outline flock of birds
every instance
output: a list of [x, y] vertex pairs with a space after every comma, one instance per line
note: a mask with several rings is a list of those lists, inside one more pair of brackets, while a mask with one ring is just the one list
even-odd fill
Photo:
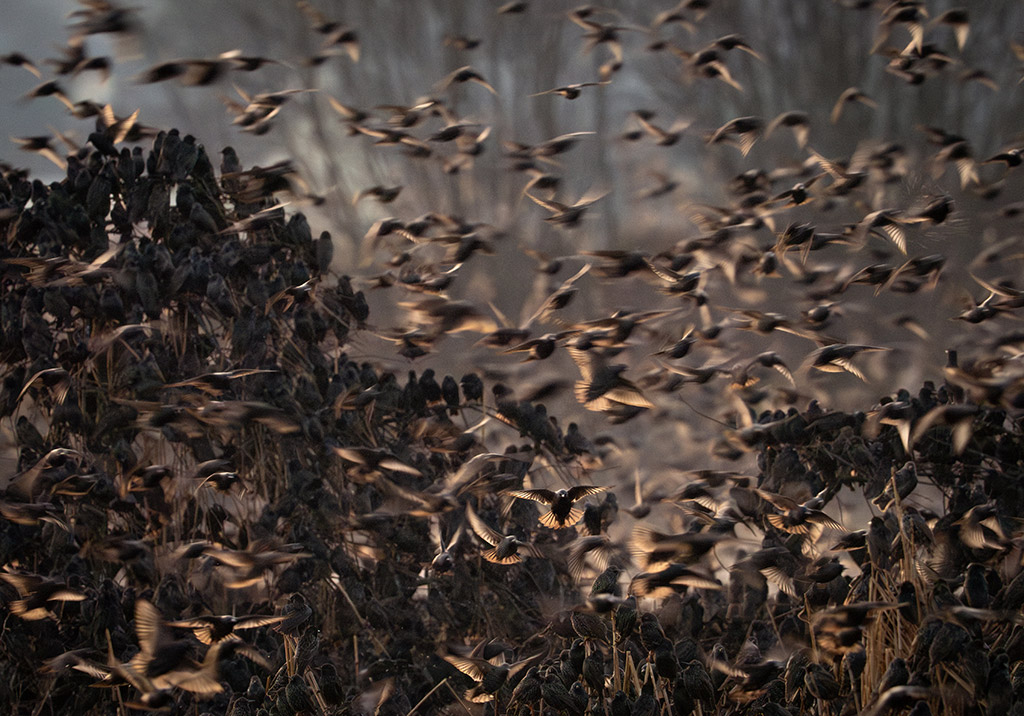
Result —
[[[895, 298], [932, 291], [943, 281], [946, 256], [909, 254], [976, 201], [996, 201], [1024, 158], [1019, 145], [980, 159], [965, 136], [925, 127], [934, 152], [920, 160], [900, 144], [867, 139], [850, 158], [828, 158], [811, 148], [812, 117], [804, 112], [735, 118], [701, 136], [706, 145], [733, 144], [743, 156], [776, 131], [790, 130], [803, 161], [775, 169], [748, 169], [728, 184], [729, 205], [687, 207], [698, 234], [659, 252], [640, 248], [555, 255], [529, 249], [544, 295], [520, 323], [455, 292], [461, 276], [507, 242], [500, 228], [436, 210], [411, 219], [381, 218], [367, 231], [360, 250], [368, 262], [390, 256], [376, 275], [338, 275], [331, 233], [316, 234], [297, 206], [323, 203], [290, 161], [247, 168], [229, 147], [216, 164], [196, 137], [150, 126], [90, 100], [74, 101], [61, 83], [84, 72], [110, 73], [114, 61], [85, 51], [93, 34], [134, 35], [141, 25], [135, 11], [106, 0], [80, 0], [64, 57], [45, 62], [57, 75], [29, 92], [96, 124], [83, 144], [66, 135], [15, 138], [62, 168], [63, 179], [47, 184], [5, 163], [0, 180], [1, 417], [17, 443], [17, 467], [0, 492], [0, 700], [18, 714], [156, 712], [242, 715], [467, 713], [522, 714], [1024, 714], [1024, 577], [1021, 540], [1024, 379], [1021, 332], [975, 333], [969, 351], [950, 350], [942, 376], [853, 413], [827, 407], [825, 373], [868, 381], [873, 355], [893, 348], [835, 338], [866, 290]], [[675, 56], [686, 79], [745, 89], [730, 53], [764, 56], [736, 33], [684, 50], [714, 6], [709, 0], [685, 0], [636, 27], [608, 9], [581, 5], [565, 18], [583, 30], [584, 51], [604, 54], [598, 78], [539, 91], [566, 100], [609, 89], [630, 58], [629, 32], [653, 37], [645, 51]], [[468, 82], [493, 95], [497, 87], [468, 64], [448, 74], [419, 102], [362, 109], [328, 98], [351, 137], [465, 174], [493, 152], [490, 125], [460, 117], [446, 97]], [[840, 3], [879, 21], [875, 53], [889, 57], [888, 71], [912, 85], [951, 75], [970, 29], [966, 9], [931, 15], [922, 1]], [[566, 198], [558, 162], [593, 133], [579, 130], [533, 144], [506, 140], [502, 159], [559, 232], [582, 233], [607, 191]], [[694, 408], [687, 419], [715, 425], [714, 459], [747, 461], [747, 470], [655, 468], [667, 455], [640, 456], [622, 427], [589, 437], [587, 425], [679, 421], [673, 411], [714, 395], [713, 416]], [[1019, 259], [1015, 238], [981, 251], [970, 274], [988, 296], [950, 317], [979, 330], [1017, 318], [1024, 296], [1011, 279], [976, 275]], [[155, 64], [137, 79], [203, 87], [280, 61], [233, 52]], [[393, 341], [404, 366], [468, 345], [480, 370], [457, 377], [428, 368], [402, 375], [358, 354], [361, 340]], [[359, 31], [298, 0], [320, 45], [305, 65], [360, 60]], [[583, 284], [593, 279], [659, 295], [656, 308], [577, 319]], [[226, 102], [241, 130], [265, 135], [304, 88], [251, 94]], [[620, 140], [670, 146], [702, 133], [637, 109]], [[950, 165], [957, 178], [949, 190], [895, 204], [893, 187], [922, 169], [940, 186]], [[512, 361], [543, 367], [570, 358], [575, 375], [524, 388]], [[389, 329], [371, 323], [372, 293], [397, 292], [405, 326]], [[766, 286], [799, 285], [809, 307], [789, 314], [769, 312]], [[882, 102], [851, 86], [833, 105], [831, 121]], [[404, 187], [377, 185], [356, 191], [355, 201], [396, 202]], [[680, 189], [667, 174], [640, 198], [653, 201]], [[33, 59], [13, 51], [2, 62], [44, 77]], [[932, 337], [909, 313], [895, 324], [923, 342]], [[533, 9], [527, 1], [497, 7], [500, 22]], [[481, 40], [449, 35], [446, 44], [469, 53]], [[580, 416], [566, 423], [545, 406], [564, 397], [564, 412]], [[989, 74], [973, 68], [956, 79], [992, 84]]]

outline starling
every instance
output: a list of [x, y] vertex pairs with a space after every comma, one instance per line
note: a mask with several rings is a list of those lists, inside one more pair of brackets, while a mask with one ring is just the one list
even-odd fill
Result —
[[68, 587], [64, 583], [36, 575], [0, 572], [0, 577], [17, 590], [21, 598], [10, 603], [11, 612], [25, 620], [32, 621], [55, 617], [48, 607], [49, 602], [80, 601], [87, 599], [86, 595]]
[[540, 198], [529, 192], [525, 192], [526, 196], [543, 208], [549, 211], [551, 215], [545, 218], [546, 222], [567, 228], [573, 228], [578, 226], [587, 209], [605, 196], [606, 192], [602, 191], [592, 191], [584, 195], [572, 205], [549, 199]]
[[287, 616], [257, 615], [250, 615], [239, 617], [228, 615], [221, 616], [209, 615], [190, 619], [167, 622], [167, 626], [192, 629], [197, 639], [208, 645], [230, 638], [238, 638], [233, 631], [255, 628], [279, 623], [285, 620]]
[[855, 357], [866, 352], [875, 352], [892, 350], [888, 347], [872, 346], [868, 345], [836, 343], [825, 345], [809, 354], [805, 360], [804, 365], [823, 372], [848, 372], [863, 381], [867, 380], [863, 373], [851, 360]]
[[871, 517], [866, 536], [866, 543], [870, 560], [875, 567], [882, 570], [888, 569], [892, 562], [892, 553], [891, 546], [894, 536], [890, 527], [882, 517]]
[[569, 346], [569, 352], [579, 369], [582, 377], [575, 385], [576, 398], [586, 409], [601, 412], [612, 412], [624, 406], [640, 410], [653, 408], [653, 404], [645, 397], [636, 385], [622, 376], [626, 365], [608, 365], [602, 357], [592, 352], [582, 350], [576, 346]]
[[171, 639], [161, 615], [154, 605], [145, 599], [138, 599], [135, 604], [135, 629], [139, 640], [140, 652], [130, 661], [130, 667], [150, 678], [161, 676], [179, 668], [185, 661], [191, 646], [188, 640], [177, 640]]
[[308, 626], [296, 644], [293, 656], [294, 668], [295, 675], [302, 675], [309, 666], [313, 659], [317, 654], [319, 650], [321, 633], [319, 629], [313, 626]]
[[880, 693], [888, 690], [888, 689], [907, 684], [909, 680], [910, 674], [905, 660], [899, 657], [895, 657], [890, 663], [882, 677], [877, 688]]
[[970, 634], [958, 624], [951, 622], [941, 622], [939, 627], [935, 634], [928, 651], [928, 659], [932, 668], [945, 663], [957, 663], [963, 655], [970, 640]]
[[883, 493], [872, 501], [882, 510], [887, 510], [894, 500], [894, 495], [898, 495], [900, 500], [906, 500], [918, 485], [916, 466], [913, 462], [908, 461], [898, 470], [893, 470], [892, 476]]
[[609, 708], [609, 712], [611, 716], [631, 716], [633, 712], [632, 706], [626, 693], [619, 689], [613, 696]]
[[823, 701], [832, 701], [840, 696], [840, 685], [830, 671], [820, 664], [809, 663], [804, 678], [804, 683], [809, 694], [814, 698]]
[[908, 580], [900, 584], [897, 596], [899, 607], [899, 613], [905, 619], [914, 624], [919, 624], [919, 616], [916, 585]]
[[312, 615], [312, 610], [301, 593], [294, 593], [289, 598], [282, 610], [281, 616], [286, 617], [274, 627], [275, 631], [288, 636], [296, 637], [300, 634], [301, 628]]
[[934, 18], [928, 27], [933, 27], [943, 24], [949, 26], [953, 30], [958, 49], [962, 51], [968, 37], [970, 27], [968, 11], [962, 8], [951, 8]]
[[991, 713], [1009, 713], [1013, 700], [1013, 685], [1011, 680], [1008, 655], [1004, 652], [998, 652], [993, 656], [987, 686], [986, 706]]
[[845, 569], [836, 557], [822, 557], [817, 560], [808, 567], [808, 571], [804, 575], [806, 579], [819, 584], [829, 582], [841, 576]]
[[466, 698], [475, 703], [485, 703], [494, 699], [495, 695], [510, 675], [514, 675], [534, 662], [537, 658], [533, 657], [512, 663], [502, 663], [496, 665], [485, 659], [469, 656], [463, 657], [450, 655], [443, 657], [447, 662], [477, 682], [476, 686], [466, 692]]
[[604, 658], [600, 649], [594, 649], [585, 657], [582, 668], [582, 675], [584, 683], [591, 689], [599, 694], [603, 693], [605, 685], [605, 667]]
[[[934, 691], [929, 687], [907, 685], [894, 687], [881, 693], [870, 708], [865, 709], [866, 716], [885, 716], [889, 714], [899, 713], [912, 705], [916, 711], [916, 704], [923, 703], [927, 706], [926, 700], [934, 696]], [[914, 716], [924, 716], [930, 712], [923, 712], [919, 711]]]
[[537, 667], [533, 665], [515, 687], [511, 696], [510, 705], [515, 704], [521, 707], [527, 706], [532, 708], [533, 704], [538, 703], [542, 697], [541, 684], [542, 684]]
[[440, 89], [446, 89], [453, 84], [457, 84], [472, 81], [482, 86], [492, 93], [496, 95], [497, 93], [493, 86], [486, 81], [482, 75], [470, 66], [464, 66], [450, 73], [439, 85]]
[[551, 509], [540, 517], [540, 522], [549, 528], [556, 529], [575, 525], [583, 517], [583, 510], [574, 506], [575, 502], [585, 497], [599, 493], [607, 489], [606, 487], [587, 485], [578, 485], [567, 490], [563, 489], [553, 491], [548, 489], [508, 490], [503, 493], [519, 499], [528, 499], [548, 505]]
[[445, 574], [450, 572], [454, 569], [455, 563], [451, 552], [460, 540], [463, 532], [463, 524], [459, 525], [447, 543], [441, 539], [440, 516], [436, 514], [431, 516], [430, 525], [430, 532], [438, 553], [433, 557], [430, 567], [435, 574]]
[[533, 545], [522, 541], [513, 535], [503, 535], [489, 526], [476, 514], [471, 505], [467, 503], [466, 508], [466, 517], [474, 532], [493, 548], [482, 553], [483, 557], [490, 562], [506, 565], [515, 564], [521, 562], [520, 550], [532, 557], [543, 557], [543, 553]]
[[781, 126], [792, 130], [796, 139], [799, 148], [804, 148], [808, 141], [810, 125], [810, 120], [806, 112], [799, 111], [788, 111], [782, 113], [769, 122], [765, 130], [765, 137], [770, 136], [775, 129]]
[[802, 651], [796, 651], [787, 660], [784, 671], [783, 676], [785, 687], [785, 696], [786, 700], [791, 702], [796, 700], [799, 696], [800, 691], [804, 686], [804, 678], [807, 670], [808, 662], [808, 656]]
[[595, 613], [578, 608], [570, 611], [570, 620], [572, 627], [576, 634], [585, 639], [595, 639], [599, 641], [608, 641], [608, 632], [607, 625], [603, 617]]
[[986, 567], [982, 564], [974, 562], [967, 566], [964, 579], [963, 595], [966, 603], [970, 608], [987, 609], [991, 602], [986, 574]]
[[612, 564], [603, 571], [593, 582], [589, 597], [594, 597], [600, 595], [611, 595], [616, 597], [621, 596], [621, 587], [619, 584], [619, 577], [622, 573], [622, 568], [618, 565]]
[[960, 527], [960, 538], [965, 545], [973, 549], [982, 549], [986, 548], [1001, 549], [1007, 538], [1003, 530], [997, 506], [993, 503], [971, 507], [955, 524]]
[[717, 590], [722, 588], [721, 584], [713, 578], [702, 574], [682, 564], [676, 563], [661, 563], [665, 566], [658, 570], [640, 573], [633, 578], [630, 587], [630, 591], [639, 596], [648, 596], [652, 598], [663, 598], [672, 594], [684, 592], [689, 588]]
[[338, 673], [333, 663], [327, 662], [320, 667], [317, 679], [323, 697], [325, 702], [328, 706], [339, 706], [344, 702], [345, 696], [345, 689]]
[[677, 534], [668, 534], [659, 532], [639, 523], [634, 529], [631, 542], [631, 548], [635, 556], [647, 567], [664, 562], [675, 562], [688, 565], [696, 564], [706, 554], [725, 538], [721, 535], [697, 532], [689, 532]]
[[265, 578], [265, 572], [278, 565], [290, 564], [311, 554], [303, 552], [286, 552], [273, 549], [271, 543], [251, 543], [248, 550], [231, 550], [210, 546], [204, 550], [203, 554], [230, 568], [233, 577], [224, 585], [232, 589], [242, 589], [258, 583]]
[[585, 87], [602, 86], [610, 84], [607, 80], [601, 82], [592, 82], [576, 83], [558, 87], [530, 95], [532, 97], [541, 96], [549, 94], [557, 94], [569, 100], [573, 100], [579, 97]]
[[683, 689], [690, 699], [700, 703], [705, 710], [709, 710], [713, 707], [716, 697], [714, 686], [710, 676], [702, 661], [692, 659], [683, 665], [677, 683], [677, 694], [679, 688]]
[[643, 612], [640, 617], [640, 637], [641, 643], [644, 649], [649, 652], [653, 651], [667, 641], [663, 630], [656, 615], [650, 612]]
[[708, 144], [716, 144], [726, 142], [732, 143], [740, 149], [742, 155], [746, 156], [761, 135], [764, 124], [760, 118], [751, 116], [734, 118], [714, 131], [707, 140]]
[[579, 714], [575, 700], [560, 678], [549, 671], [542, 680], [540, 688], [543, 700], [549, 705], [559, 711], [563, 711], [572, 714]]
[[772, 526], [791, 534], [808, 535], [816, 535], [826, 528], [843, 531], [843, 526], [828, 516], [820, 509], [823, 504], [821, 496], [816, 496], [802, 504], [788, 497], [756, 489], [756, 494], [782, 512], [766, 514], [765, 518]]
[[627, 639], [633, 632], [636, 627], [638, 615], [637, 602], [636, 597], [630, 597], [617, 606], [615, 613], [615, 629], [620, 641]]
[[261, 705], [266, 696], [266, 690], [264, 686], [263, 681], [259, 676], [253, 675], [250, 679], [249, 685], [246, 690], [245, 697], [255, 702], [257, 706]]
[[648, 680], [642, 684], [640, 695], [636, 699], [633, 705], [632, 716], [655, 716], [659, 711], [658, 703], [654, 694], [654, 681]]
[[670, 642], [666, 640], [663, 644], [656, 648], [652, 653], [654, 670], [660, 679], [664, 679], [671, 683], [675, 682], [678, 675], [679, 666], [675, 651], [671, 646]]
[[289, 708], [291, 713], [315, 712], [317, 708], [311, 691], [303, 676], [298, 673], [290, 677], [282, 695], [284, 700]]
[[460, 382], [464, 397], [467, 402], [479, 402], [483, 399], [484, 388], [482, 380], [474, 373], [470, 373], [463, 376]]

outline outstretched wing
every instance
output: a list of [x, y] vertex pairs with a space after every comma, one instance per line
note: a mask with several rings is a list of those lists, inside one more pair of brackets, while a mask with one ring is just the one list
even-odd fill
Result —
[[467, 503], [466, 508], [466, 516], [474, 532], [482, 539], [493, 547], [497, 546], [502, 540], [504, 536], [489, 526], [476, 514], [471, 505]]
[[531, 489], [527, 490], [509, 490], [502, 493], [516, 498], [531, 500], [549, 505], [553, 503], [556, 497], [553, 491], [546, 489]]
[[568, 499], [575, 502], [585, 497], [600, 493], [608, 489], [603, 486], [582, 485], [572, 487], [568, 490], [567, 495]]

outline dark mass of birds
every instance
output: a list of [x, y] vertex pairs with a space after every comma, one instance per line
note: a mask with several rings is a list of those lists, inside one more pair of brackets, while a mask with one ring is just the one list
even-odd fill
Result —
[[[434, 209], [416, 218], [379, 218], [357, 248], [366, 271], [337, 265], [331, 233], [315, 231], [299, 208], [324, 203], [291, 160], [247, 168], [230, 146], [212, 157], [198, 138], [68, 94], [64, 84], [85, 71], [108, 76], [115, 62], [86, 52], [92, 35], [138, 36], [138, 11], [107, 0], [79, 0], [63, 57], [38, 63], [18, 51], [3, 55], [4, 71], [54, 74], [27, 94], [96, 125], [83, 143], [66, 134], [12, 138], [60, 167], [62, 178], [47, 184], [5, 162], [0, 180], [0, 416], [17, 449], [0, 496], [0, 701], [16, 714], [122, 714], [134, 711], [245, 716], [459, 714], [752, 715], [1024, 714], [1024, 334], [1017, 330], [1024, 289], [992, 272], [1022, 259], [1016, 239], [990, 245], [964, 282], [978, 293], [949, 324], [975, 333], [970, 351], [949, 349], [936, 376], [853, 411], [829, 406], [831, 387], [866, 382], [932, 335], [914, 316], [882, 317], [905, 297], [936, 291], [947, 262], [927, 233], [957, 222], [970, 204], [994, 222], [1016, 217], [1016, 204], [994, 204], [1022, 162], [1024, 146], [1009, 146], [983, 161], [965, 137], [936, 127], [921, 128], [931, 153], [915, 160], [900, 144], [866, 138], [851, 157], [827, 157], [815, 150], [816, 115], [794, 109], [771, 118], [739, 116], [706, 131], [643, 108], [630, 113], [618, 139], [581, 129], [531, 144], [502, 137], [502, 161], [522, 185], [523, 206], [560, 235], [584, 233], [616, 186], [565, 191], [559, 159], [582, 143], [608, 141], [670, 147], [697, 137], [705, 152], [751, 155], [759, 142], [787, 142], [801, 157], [795, 165], [747, 169], [728, 184], [726, 206], [686, 205], [695, 233], [670, 246], [550, 252], [525, 247], [543, 291], [519, 324], [460, 286], [459, 277], [510, 241], [501, 228]], [[456, 113], [453, 92], [500, 98], [502, 83], [467, 64], [445, 73], [419, 102], [362, 109], [308, 87], [239, 94], [225, 104], [239, 130], [264, 136], [301, 95], [323, 99], [367, 152], [391, 148], [450, 173], [471, 173], [480, 155], [495, 152], [489, 124]], [[750, 90], [734, 50], [763, 66], [766, 56], [738, 34], [705, 37], [711, 0], [682, 0], [643, 19], [588, 5], [557, 17], [578, 31], [599, 75], [531, 93], [534, 102], [560, 102], [617, 90], [617, 74], [641, 52], [671, 57], [682, 79], [736, 93]], [[905, 83], [995, 81], [957, 59], [969, 36], [968, 12], [911, 0], [844, 1], [828, 5], [878, 25], [874, 53]], [[280, 64], [308, 68], [361, 60], [359, 30], [298, 0], [316, 50], [300, 60], [247, 56], [238, 51], [158, 63], [135, 78], [199, 88]], [[630, 459], [630, 431], [688, 422], [703, 424], [712, 467], [674, 462], [672, 442]], [[596, 283], [650, 293], [651, 307], [580, 318], [581, 290]], [[887, 100], [850, 87], [824, 109], [834, 125], [874, 111]], [[847, 330], [842, 318], [867, 306], [905, 336], [900, 346]], [[466, 349], [479, 369], [452, 376], [414, 362]], [[380, 183], [355, 191], [353, 203], [400, 205], [405, 187]], [[529, 388], [512, 367], [558, 363], [570, 376]], [[404, 325], [391, 329], [371, 322], [371, 296], [389, 292]], [[937, 190], [897, 201], [891, 188], [908, 180], [916, 160]], [[638, 200], [652, 202], [680, 190], [673, 173], [656, 172]], [[544, 4], [511, 1], [493, 8], [499, 28]], [[772, 284], [800, 291], [784, 315], [762, 301]], [[443, 41], [451, 52], [470, 52], [486, 41], [453, 30]], [[394, 348], [387, 360], [360, 353], [369, 340]]]

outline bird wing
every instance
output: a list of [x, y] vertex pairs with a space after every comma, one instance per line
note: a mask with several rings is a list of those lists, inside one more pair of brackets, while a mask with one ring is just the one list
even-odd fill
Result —
[[640, 408], [654, 408], [653, 403], [644, 396], [637, 387], [631, 384], [625, 384], [611, 389], [605, 392], [601, 397], [616, 402]]
[[497, 546], [505, 537], [489, 526], [478, 516], [469, 503], [466, 504], [466, 516], [474, 532], [482, 539], [493, 547]]
[[251, 615], [240, 618], [234, 626], [234, 629], [249, 629], [278, 623], [284, 621], [287, 617], [283, 615]]
[[255, 566], [255, 561], [252, 555], [247, 552], [224, 549], [206, 549], [204, 554], [225, 565], [239, 569], [248, 569]]
[[826, 528], [845, 532], [846, 528], [841, 524], [823, 512], [817, 511], [813, 511], [809, 519], [814, 523], [824, 528]]
[[450, 655], [447, 655], [442, 658], [460, 671], [476, 681], [482, 681], [484, 677], [484, 667], [481, 665], [488, 662], [480, 659], [474, 659]]
[[138, 599], [135, 606], [135, 628], [140, 644], [142, 662], [145, 663], [151, 660], [158, 646], [164, 641], [163, 622], [161, 614], [152, 603], [144, 599]]
[[216, 694], [223, 691], [223, 686], [205, 668], [198, 670], [183, 670], [173, 671], [163, 675], [154, 680], [155, 684], [163, 688], [177, 687], [186, 691], [204, 696]]
[[753, 490], [763, 499], [778, 509], [787, 511], [795, 509], [800, 505], [795, 501], [788, 497], [756, 488]]
[[572, 507], [563, 520], [560, 520], [558, 516], [550, 510], [539, 517], [539, 521], [545, 526], [552, 529], [559, 529], [574, 525], [579, 522], [583, 515], [583, 510], [577, 507]]
[[553, 213], [560, 213], [566, 211], [569, 207], [562, 203], [551, 200], [545, 200], [535, 196], [529, 192], [524, 192], [526, 196], [542, 207]]
[[522, 561], [522, 557], [517, 553], [510, 554], [504, 557], [499, 557], [497, 548], [496, 547], [482, 553], [482, 555], [487, 561], [498, 564], [507, 565], [520, 563]]
[[602, 492], [609, 488], [603, 486], [579, 485], [569, 489], [566, 496], [573, 502], [575, 502], [582, 498]]
[[520, 499], [526, 499], [550, 505], [555, 501], [555, 493], [547, 489], [531, 489], [527, 490], [509, 490], [502, 493]]

